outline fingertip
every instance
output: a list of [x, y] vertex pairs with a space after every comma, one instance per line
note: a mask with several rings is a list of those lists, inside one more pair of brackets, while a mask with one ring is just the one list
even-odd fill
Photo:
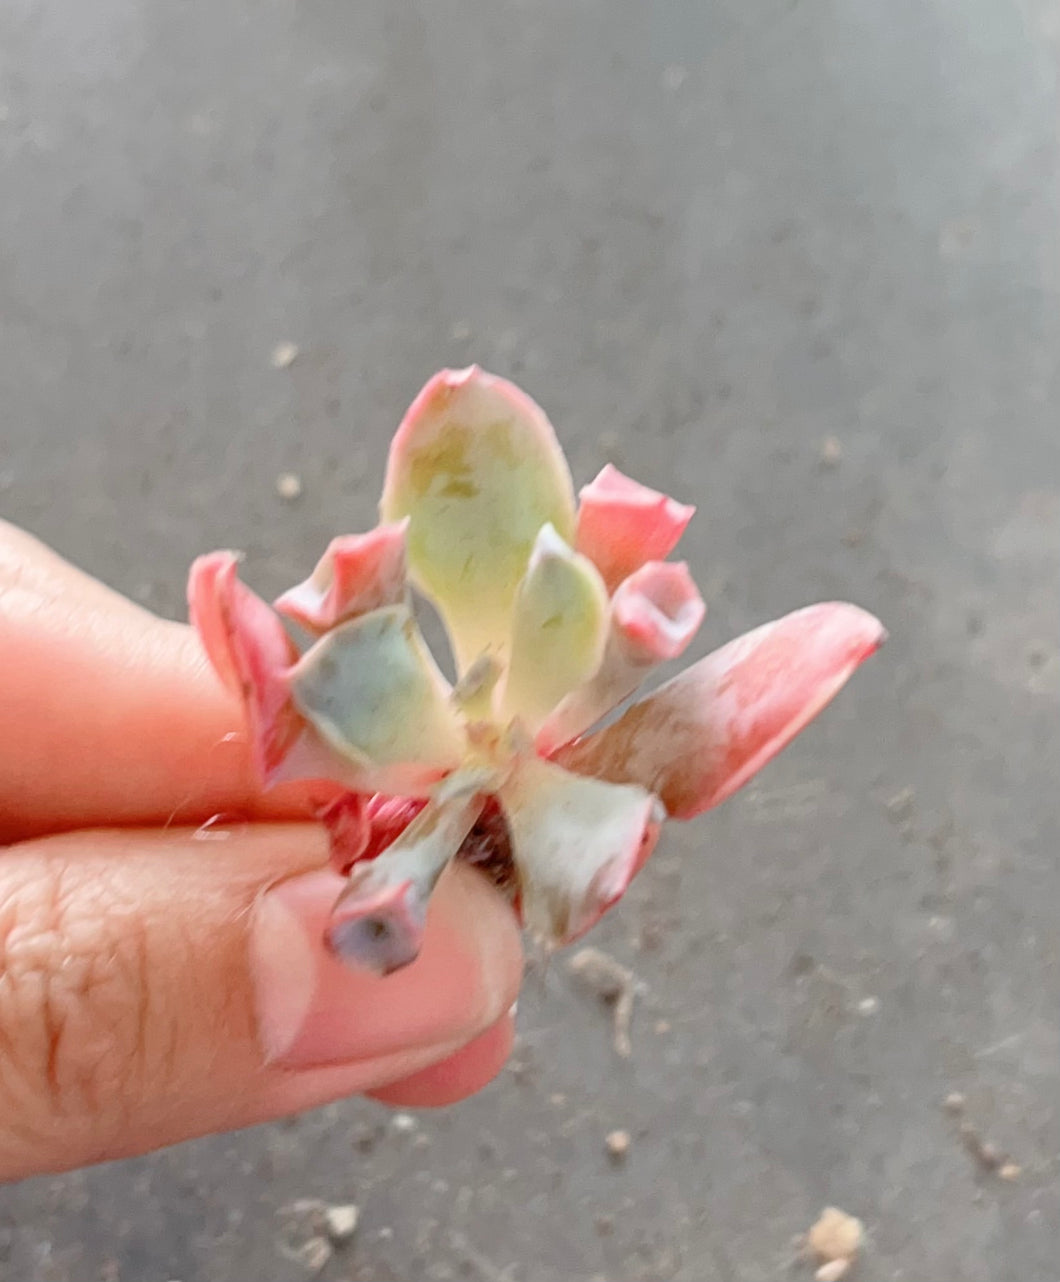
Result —
[[326, 943], [326, 926], [345, 881], [329, 869], [320, 869], [280, 882], [263, 894], [256, 907], [249, 939], [249, 962], [263, 1051], [268, 1062], [289, 1069], [307, 1069], [354, 1060], [362, 1061], [429, 1046], [459, 1047], [491, 1027], [510, 1008], [518, 992], [522, 968], [521, 944], [514, 914], [498, 893], [470, 868], [458, 867], [445, 874], [431, 899], [423, 947], [415, 961], [385, 978], [339, 959]]
[[479, 1092], [498, 1076], [510, 1055], [514, 1039], [514, 1016], [507, 1014], [460, 1050], [428, 1068], [369, 1093], [370, 1097], [390, 1106], [412, 1108], [438, 1108], [452, 1105]]

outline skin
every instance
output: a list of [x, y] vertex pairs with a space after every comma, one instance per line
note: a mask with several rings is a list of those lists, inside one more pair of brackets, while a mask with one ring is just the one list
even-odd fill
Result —
[[424, 953], [393, 981], [328, 970], [326, 1004], [315, 1010], [310, 1031], [276, 1041], [270, 976], [285, 977], [285, 958], [250, 945], [269, 888], [321, 883], [327, 863], [327, 841], [313, 817], [328, 791], [318, 785], [288, 785], [264, 796], [258, 788], [240, 731], [243, 711], [213, 675], [190, 628], [160, 620], [73, 568], [28, 535], [0, 522], [0, 1180], [132, 1155], [201, 1134], [262, 1122], [358, 1092], [404, 1108], [448, 1105], [482, 1088], [504, 1064], [512, 1039], [511, 1011], [522, 973], [517, 923], [499, 896], [468, 868], [450, 869], [432, 900]]

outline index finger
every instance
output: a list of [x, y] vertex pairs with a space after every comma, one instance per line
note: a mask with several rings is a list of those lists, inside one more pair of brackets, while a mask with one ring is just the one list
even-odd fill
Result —
[[28, 535], [0, 521], [0, 841], [77, 827], [203, 822], [218, 813], [251, 818], [309, 817], [335, 791], [330, 784], [289, 784], [264, 794], [253, 771], [238, 700], [217, 680], [191, 628], [157, 618], [75, 569]]

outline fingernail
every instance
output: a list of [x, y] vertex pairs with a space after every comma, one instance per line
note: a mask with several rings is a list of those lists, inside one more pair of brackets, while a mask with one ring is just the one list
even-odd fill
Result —
[[416, 962], [385, 978], [352, 968], [335, 958], [323, 942], [330, 913], [346, 882], [328, 868], [296, 877], [268, 889], [255, 904], [250, 934], [250, 971], [256, 998], [260, 1042], [267, 1061], [292, 1068], [305, 1068], [374, 1058], [405, 1050], [470, 1039], [499, 1019], [511, 1003], [515, 929], [508, 909], [482, 880], [461, 869], [462, 875], [446, 874], [430, 904], [425, 942]]

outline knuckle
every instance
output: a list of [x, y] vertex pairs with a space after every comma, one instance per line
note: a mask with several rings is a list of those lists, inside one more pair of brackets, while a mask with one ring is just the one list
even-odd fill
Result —
[[90, 1123], [94, 1135], [106, 1134], [120, 1122], [146, 1075], [166, 1072], [167, 1036], [153, 1021], [147, 938], [136, 913], [122, 906], [98, 865], [86, 869], [63, 860], [29, 857], [0, 862], [0, 1103], [27, 1128], [51, 1132]]

